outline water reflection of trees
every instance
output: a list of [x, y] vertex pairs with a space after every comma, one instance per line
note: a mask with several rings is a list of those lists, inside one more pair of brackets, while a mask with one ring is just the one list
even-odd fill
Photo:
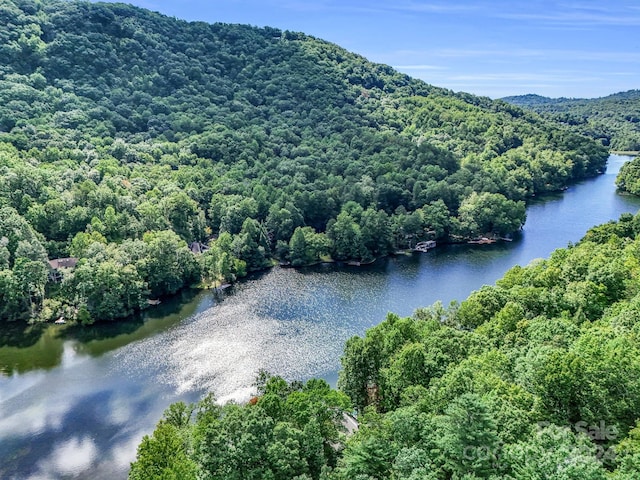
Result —
[[6, 347], [27, 348], [38, 342], [43, 332], [48, 327], [45, 325], [26, 325], [21, 322], [6, 322], [0, 332], [0, 347]]

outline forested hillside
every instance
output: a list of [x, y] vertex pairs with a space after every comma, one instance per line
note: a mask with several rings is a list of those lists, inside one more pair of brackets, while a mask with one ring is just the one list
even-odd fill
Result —
[[592, 137], [615, 151], [640, 151], [640, 90], [630, 90], [605, 97], [592, 99], [573, 99], [561, 98], [555, 99], [533, 95], [507, 97], [502, 100], [515, 105], [533, 110], [550, 118], [570, 126], [574, 132]]
[[[624, 214], [619, 221], [592, 228], [580, 242], [524, 267], [514, 266], [497, 283], [474, 292], [462, 303], [445, 308], [437, 304], [404, 319], [390, 313], [384, 322], [368, 330], [365, 336], [351, 338], [345, 348], [337, 391], [332, 391], [322, 380], [288, 384], [278, 377], [258, 381], [257, 397], [247, 405], [216, 406], [209, 398], [196, 406], [172, 405], [154, 433], [143, 440], [129, 478], [283, 479], [363, 480], [404, 479], [631, 480], [640, 476], [640, 244], [640, 215]], [[349, 403], [358, 414], [360, 429], [350, 436], [342, 426]]]
[[[85, 322], [124, 317], [148, 305], [146, 300], [173, 293], [192, 283], [218, 284], [272, 264], [274, 258], [299, 266], [323, 259], [366, 261], [413, 245], [420, 240], [458, 241], [484, 235], [504, 235], [519, 229], [525, 220], [524, 200], [531, 195], [560, 189], [572, 181], [599, 173], [606, 160], [606, 149], [560, 125], [507, 104], [436, 88], [304, 34], [238, 25], [188, 23], [126, 5], [60, 1], [6, 0], [0, 3], [0, 320], [74, 318]], [[47, 260], [67, 257], [74, 261], [51, 273]]]
[[[562, 123], [570, 127], [574, 132], [591, 137], [600, 142], [614, 151], [635, 152], [640, 151], [640, 90], [632, 90], [601, 98], [591, 99], [569, 99], [563, 98], [555, 99], [533, 95], [527, 95], [503, 98], [509, 103], [532, 110], [548, 118]], [[619, 189], [634, 195], [640, 195], [640, 162], [637, 158], [622, 167], [616, 182]]]

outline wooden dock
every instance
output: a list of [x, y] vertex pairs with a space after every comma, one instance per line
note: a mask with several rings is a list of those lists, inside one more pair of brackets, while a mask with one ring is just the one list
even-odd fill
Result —
[[466, 243], [471, 244], [476, 244], [480, 245], [491, 244], [496, 243], [496, 240], [491, 238], [483, 237], [482, 238], [470, 240]]
[[413, 251], [418, 252], [424, 252], [422, 253], [429, 252], [427, 251], [436, 247], [436, 242], [432, 240], [428, 241], [425, 241], [417, 243], [415, 247], [414, 246]]

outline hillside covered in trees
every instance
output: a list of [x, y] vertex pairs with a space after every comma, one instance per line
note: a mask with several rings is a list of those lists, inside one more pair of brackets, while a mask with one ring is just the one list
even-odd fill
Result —
[[[589, 99], [572, 99], [562, 98], [556, 99], [534, 95], [528, 95], [509, 97], [502, 99], [509, 103], [532, 110], [552, 120], [565, 124], [576, 133], [588, 136], [600, 142], [614, 151], [629, 152], [640, 152], [640, 90], [631, 90], [601, 98]], [[616, 181], [617, 187], [622, 191], [635, 195], [640, 195], [640, 160], [636, 158], [622, 166]]]
[[[146, 306], [148, 301], [195, 283], [219, 284], [273, 264], [273, 258], [299, 266], [326, 259], [365, 261], [413, 246], [420, 240], [458, 241], [488, 234], [501, 236], [520, 229], [525, 219], [524, 201], [532, 195], [561, 189], [570, 182], [599, 173], [607, 160], [606, 148], [560, 125], [505, 103], [436, 88], [302, 33], [237, 25], [188, 23], [126, 5], [49, 0], [6, 0], [0, 3], [0, 320], [75, 318], [85, 323], [124, 317]], [[71, 257], [71, 263], [52, 272], [47, 260]]]
[[[385, 321], [346, 343], [337, 392], [320, 380], [289, 384], [276, 377], [258, 381], [257, 397], [247, 405], [217, 405], [208, 398], [195, 406], [172, 405], [153, 434], [142, 439], [129, 479], [171, 478], [341, 480], [426, 479], [629, 480], [640, 476], [640, 246], [640, 215], [625, 214], [618, 220], [591, 229], [578, 244], [554, 251], [550, 258], [510, 269], [494, 286], [485, 286], [449, 309], [438, 304], [418, 311], [408, 319], [389, 314]], [[348, 436], [341, 411], [357, 411], [360, 429]]]
[[550, 98], [532, 94], [503, 98], [506, 102], [535, 111], [568, 126], [577, 133], [591, 137], [597, 140], [614, 151], [640, 151], [640, 90], [630, 90], [605, 97], [592, 99]]

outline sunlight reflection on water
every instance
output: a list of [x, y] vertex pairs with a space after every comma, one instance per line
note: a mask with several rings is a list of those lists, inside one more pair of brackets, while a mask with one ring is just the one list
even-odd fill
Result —
[[152, 366], [161, 366], [160, 377], [179, 391], [214, 391], [220, 400], [244, 400], [250, 395], [258, 370], [263, 369], [291, 380], [329, 373], [339, 368], [339, 359], [344, 343], [354, 332], [354, 323], [361, 324], [362, 320], [358, 315], [346, 314], [345, 310], [358, 309], [359, 302], [371, 302], [372, 291], [365, 295], [358, 284], [364, 282], [374, 291], [381, 286], [374, 275], [354, 276], [348, 273], [334, 272], [335, 282], [328, 282], [317, 275], [307, 275], [298, 272], [276, 269], [268, 274], [237, 287], [235, 292], [221, 303], [199, 314], [166, 334], [140, 342], [122, 350], [119, 355], [128, 366], [146, 369]]

